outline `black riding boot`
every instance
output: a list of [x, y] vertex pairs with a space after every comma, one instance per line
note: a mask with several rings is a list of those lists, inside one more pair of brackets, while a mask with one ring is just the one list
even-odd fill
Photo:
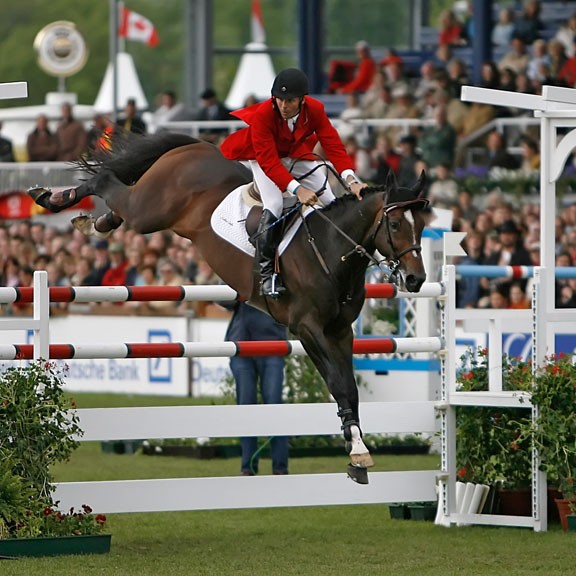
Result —
[[256, 245], [259, 268], [261, 280], [260, 290], [260, 294], [274, 298], [279, 298], [285, 289], [279, 275], [275, 271], [275, 257], [276, 251], [280, 238], [280, 226], [271, 226], [278, 220], [271, 211], [264, 209], [262, 214], [256, 234]]

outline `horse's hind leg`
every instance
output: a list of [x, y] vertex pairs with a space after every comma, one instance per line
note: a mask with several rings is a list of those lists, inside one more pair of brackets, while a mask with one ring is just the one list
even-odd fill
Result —
[[87, 236], [95, 236], [99, 238], [106, 238], [123, 223], [123, 219], [112, 211], [110, 211], [96, 218], [87, 215], [83, 215], [73, 218], [71, 221], [74, 227]]
[[346, 447], [351, 459], [351, 464], [348, 471], [351, 478], [360, 483], [368, 483], [368, 477], [365, 469], [374, 465], [373, 459], [362, 439], [359, 415], [359, 403], [358, 392], [352, 366], [352, 332], [349, 328], [339, 332], [333, 333], [328, 336], [318, 329], [310, 329], [302, 322], [299, 326], [298, 335], [304, 347], [326, 383], [338, 406], [338, 415], [341, 419], [343, 435], [346, 441]]

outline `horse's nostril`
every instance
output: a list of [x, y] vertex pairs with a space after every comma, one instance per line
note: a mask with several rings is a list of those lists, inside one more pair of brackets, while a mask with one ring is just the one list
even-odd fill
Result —
[[411, 274], [406, 277], [405, 281], [406, 287], [409, 292], [418, 292], [423, 284], [424, 280], [423, 278]]

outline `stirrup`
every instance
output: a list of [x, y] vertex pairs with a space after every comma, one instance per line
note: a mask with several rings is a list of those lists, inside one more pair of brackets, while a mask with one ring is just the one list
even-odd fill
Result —
[[274, 272], [271, 276], [261, 281], [260, 294], [264, 296], [270, 297], [274, 299], [278, 299], [282, 294], [286, 292], [286, 289], [282, 283], [280, 275]]

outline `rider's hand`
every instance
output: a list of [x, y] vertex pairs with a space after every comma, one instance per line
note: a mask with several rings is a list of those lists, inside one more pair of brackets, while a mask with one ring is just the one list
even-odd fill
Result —
[[297, 188], [297, 196], [299, 201], [304, 205], [311, 206], [318, 203], [318, 199], [315, 193], [301, 185]]
[[362, 199], [361, 194], [361, 190], [367, 186], [367, 184], [365, 183], [360, 182], [356, 181], [352, 181], [354, 182], [348, 184], [348, 186], [351, 192], [360, 200]]

